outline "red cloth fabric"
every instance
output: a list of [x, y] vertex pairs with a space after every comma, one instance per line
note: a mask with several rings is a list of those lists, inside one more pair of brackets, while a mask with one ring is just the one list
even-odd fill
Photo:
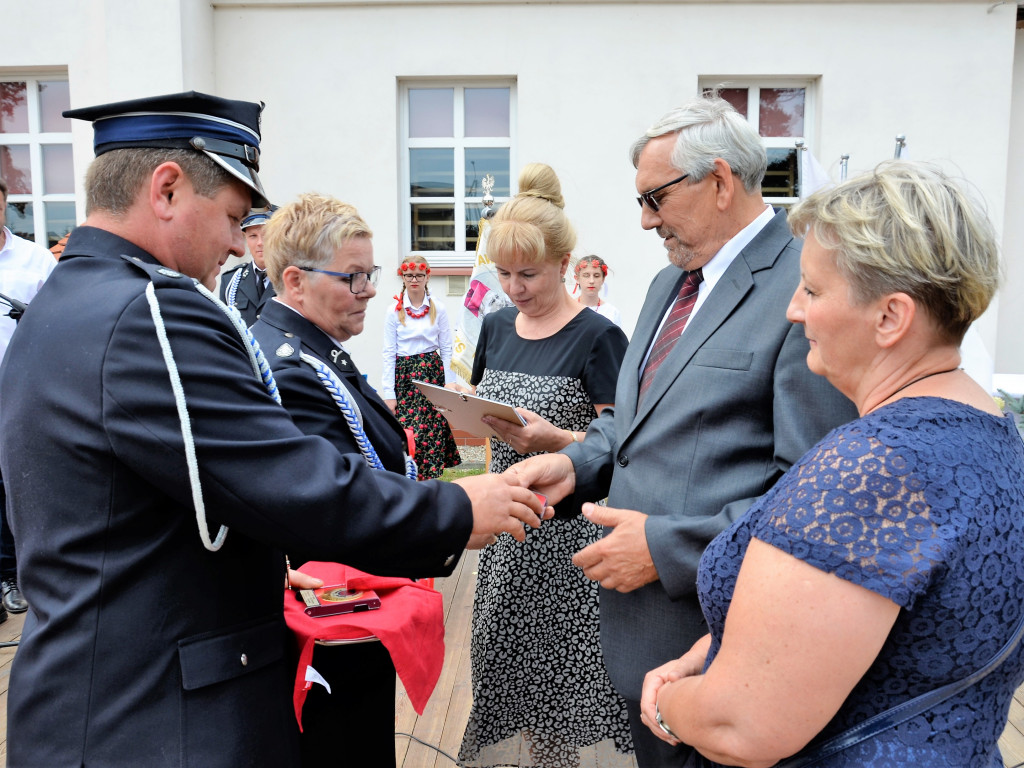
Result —
[[[302, 707], [311, 684], [305, 681], [305, 672], [312, 659], [315, 640], [353, 639], [376, 635], [389, 652], [396, 670], [417, 713], [421, 715], [441, 673], [444, 655], [443, 607], [441, 594], [425, 584], [405, 578], [378, 577], [341, 564], [314, 561], [304, 564], [300, 570], [323, 580], [325, 586], [347, 581], [349, 589], [373, 589], [381, 599], [381, 607], [376, 610], [325, 617], [309, 617], [304, 612], [304, 604], [293, 590], [285, 590], [284, 601], [286, 622], [295, 635], [300, 653], [293, 695], [296, 717], [302, 729]], [[331, 686], [335, 696], [345, 694]]]

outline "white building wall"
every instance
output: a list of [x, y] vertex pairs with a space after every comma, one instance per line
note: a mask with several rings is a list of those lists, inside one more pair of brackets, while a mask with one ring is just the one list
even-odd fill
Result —
[[[621, 308], [627, 330], [632, 330], [650, 279], [666, 261], [658, 236], [641, 231], [628, 149], [633, 140], [665, 111], [695, 94], [700, 77], [815, 77], [816, 103], [811, 150], [837, 179], [839, 154], [849, 152], [851, 174], [892, 156], [895, 133], [906, 133], [911, 158], [936, 160], [970, 179], [984, 195], [999, 228], [1009, 204], [1021, 198], [1020, 174], [1005, 171], [1024, 165], [1018, 148], [1010, 155], [1015, 5], [986, 2], [644, 2], [399, 2], [215, 0], [112, 0], [22, 0], [18, 27], [46, 30], [47, 35], [13, 35], [0, 52], [0, 73], [41, 66], [67, 67], [74, 106], [193, 88], [231, 97], [265, 101], [262, 179], [274, 202], [282, 203], [309, 189], [333, 194], [356, 205], [375, 231], [376, 260], [386, 271], [363, 334], [349, 343], [358, 364], [377, 384], [383, 318], [399, 285], [392, 272], [403, 252], [400, 242], [398, 84], [402, 78], [497, 76], [516, 79], [517, 91], [513, 177], [524, 162], [547, 161], [562, 178], [568, 213], [580, 232], [579, 250], [602, 254], [613, 267], [610, 300]], [[995, 370], [1024, 373], [1024, 353], [1014, 339], [1024, 309], [992, 309], [977, 326], [985, 348], [997, 358]], [[85, 125], [75, 128], [76, 170], [81, 177], [91, 154], [91, 133]], [[1016, 261], [1024, 230], [1007, 226], [1007, 254]], [[1024, 269], [1014, 262], [1004, 296], [1024, 289]]]

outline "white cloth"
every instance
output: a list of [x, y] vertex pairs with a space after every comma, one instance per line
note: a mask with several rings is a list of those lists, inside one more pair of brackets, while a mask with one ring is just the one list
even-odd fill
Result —
[[[396, 399], [395, 382], [396, 357], [406, 357], [435, 351], [439, 351], [444, 367], [445, 385], [457, 381], [451, 364], [452, 360], [453, 337], [446, 309], [440, 301], [433, 297], [436, 315], [433, 324], [428, 314], [421, 318], [414, 318], [405, 313], [405, 325], [399, 322], [399, 313], [392, 305], [385, 319], [383, 357], [383, 368], [380, 397], [385, 400]], [[418, 307], [411, 306], [407, 292], [403, 297], [403, 313], [406, 307], [416, 310], [425, 308], [430, 297], [425, 298], [424, 303]]]
[[[685, 332], [707, 298], [733, 261], [748, 244], [771, 222], [775, 215], [775, 211], [770, 205], [766, 205], [765, 210], [755, 219], [721, 247], [721, 248], [702, 268], [703, 279], [699, 286], [697, 300], [680, 335]], [[673, 306], [673, 301], [668, 307], [652, 339], [651, 348], [658, 339], [661, 329]], [[637, 377], [642, 377], [650, 352], [649, 347]]]
[[[0, 252], [0, 293], [28, 304], [34, 297], [58, 263], [51, 252], [33, 242], [14, 235], [8, 228], [4, 226], [5, 243]], [[3, 357], [16, 327], [16, 322], [7, 316], [7, 308], [4, 304], [0, 311], [0, 361]]]
[[605, 302], [601, 302], [599, 306], [589, 308], [608, 319], [616, 325], [621, 327], [621, 314], [617, 308]]

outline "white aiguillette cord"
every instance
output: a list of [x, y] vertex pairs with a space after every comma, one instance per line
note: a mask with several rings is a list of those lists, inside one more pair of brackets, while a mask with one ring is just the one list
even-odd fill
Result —
[[[214, 541], [210, 538], [192, 430], [183, 388], [177, 366], [170, 346], [153, 283], [149, 282], [145, 292], [168, 373], [181, 426], [189, 478], [199, 531], [204, 547], [210, 551], [218, 551], [225, 541], [228, 530], [227, 526], [221, 526]], [[211, 292], [199, 283], [195, 283], [196, 290], [221, 310], [230, 321], [244, 344], [255, 375], [262, 381], [273, 398], [280, 404], [281, 400], [271, 371], [257, 342], [245, 326], [237, 310], [224, 304]]]

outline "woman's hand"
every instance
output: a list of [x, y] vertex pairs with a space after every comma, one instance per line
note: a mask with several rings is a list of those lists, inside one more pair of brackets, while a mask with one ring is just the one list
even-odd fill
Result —
[[676, 745], [680, 742], [668, 735], [657, 723], [657, 704], [659, 691], [665, 684], [702, 673], [712, 637], [708, 634], [698, 640], [690, 650], [680, 658], [671, 661], [647, 673], [644, 680], [641, 699], [641, 719], [658, 738], [672, 745]]
[[396, 413], [397, 403], [397, 399], [384, 399], [385, 404], [393, 415]]
[[516, 408], [515, 410], [527, 421], [525, 426], [492, 416], [484, 416], [481, 420], [496, 432], [499, 440], [508, 444], [516, 451], [521, 454], [540, 452], [556, 452], [574, 441], [568, 430], [559, 428], [539, 415], [525, 408]]
[[288, 568], [288, 580], [290, 588], [295, 589], [313, 589], [321, 587], [324, 585], [322, 580], [318, 578], [300, 571]]

